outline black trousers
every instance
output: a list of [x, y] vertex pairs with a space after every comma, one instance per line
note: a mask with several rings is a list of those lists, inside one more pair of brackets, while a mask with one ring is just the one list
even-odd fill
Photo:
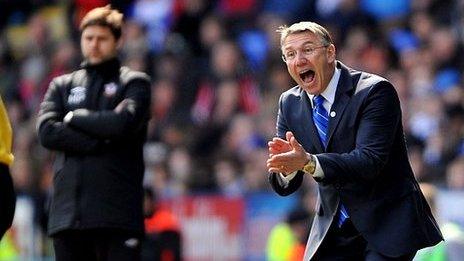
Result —
[[68, 230], [60, 232], [53, 236], [53, 241], [56, 261], [132, 261], [141, 260], [141, 240], [139, 236], [132, 233], [116, 229], [90, 229], [86, 230]]
[[381, 254], [369, 248], [367, 242], [348, 219], [340, 229], [336, 223], [338, 222], [333, 222], [327, 234], [312, 260], [317, 261], [357, 261], [361, 260], [372, 261], [409, 261], [413, 259], [416, 253], [416, 252], [397, 257], [389, 257]]
[[8, 166], [0, 162], [0, 239], [2, 238], [7, 229], [11, 227], [14, 216], [15, 210], [16, 200], [16, 196], [11, 175]]

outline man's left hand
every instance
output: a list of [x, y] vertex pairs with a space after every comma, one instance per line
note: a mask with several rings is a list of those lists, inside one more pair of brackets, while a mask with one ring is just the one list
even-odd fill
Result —
[[310, 156], [298, 142], [294, 136], [292, 132], [287, 132], [286, 135], [287, 141], [278, 138], [274, 138], [273, 141], [269, 142], [269, 148], [270, 156], [267, 162], [268, 171], [272, 173], [282, 173], [283, 175], [287, 175], [295, 171], [302, 169], [304, 165], [308, 162]]

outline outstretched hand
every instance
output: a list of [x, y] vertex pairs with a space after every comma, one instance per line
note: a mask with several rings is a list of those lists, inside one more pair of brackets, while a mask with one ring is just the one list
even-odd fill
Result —
[[287, 175], [295, 171], [302, 169], [304, 165], [308, 162], [310, 156], [304, 149], [301, 144], [297, 141], [292, 132], [286, 132], [286, 140], [279, 138], [273, 138], [273, 140], [268, 143], [269, 154], [269, 158], [267, 162], [268, 171], [275, 173], [282, 173], [283, 175]]

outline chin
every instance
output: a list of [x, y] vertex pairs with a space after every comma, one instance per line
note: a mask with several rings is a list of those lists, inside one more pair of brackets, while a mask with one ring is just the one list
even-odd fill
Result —
[[88, 60], [90, 64], [97, 64], [102, 62], [104, 60], [99, 58], [98, 59], [96, 58], [94, 59], [90, 59]]
[[315, 88], [311, 88], [313, 87], [306, 85], [308, 84], [302, 83], [298, 85], [300, 86], [300, 87], [307, 91], [310, 91], [314, 89]]
[[301, 88], [305, 91], [311, 94], [312, 94], [312, 93], [311, 89], [306, 86], [302, 86]]

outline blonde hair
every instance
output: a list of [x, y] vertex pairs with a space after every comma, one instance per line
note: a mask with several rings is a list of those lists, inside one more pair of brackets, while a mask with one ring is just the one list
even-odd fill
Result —
[[322, 26], [318, 24], [313, 22], [306, 21], [304, 22], [300, 22], [292, 24], [289, 28], [286, 24], [279, 27], [277, 31], [281, 36], [280, 42], [281, 46], [282, 46], [285, 40], [289, 35], [306, 31], [312, 32], [314, 34], [318, 36], [322, 39], [324, 45], [328, 45], [333, 44], [333, 41], [331, 36], [329, 32]]
[[123, 14], [119, 12], [119, 11], [115, 9], [111, 9], [111, 5], [106, 5], [106, 6], [93, 9], [86, 14], [82, 20], [79, 28], [81, 32], [87, 27], [93, 25], [105, 26], [109, 28], [116, 39], [120, 39], [121, 35], [123, 20]]

